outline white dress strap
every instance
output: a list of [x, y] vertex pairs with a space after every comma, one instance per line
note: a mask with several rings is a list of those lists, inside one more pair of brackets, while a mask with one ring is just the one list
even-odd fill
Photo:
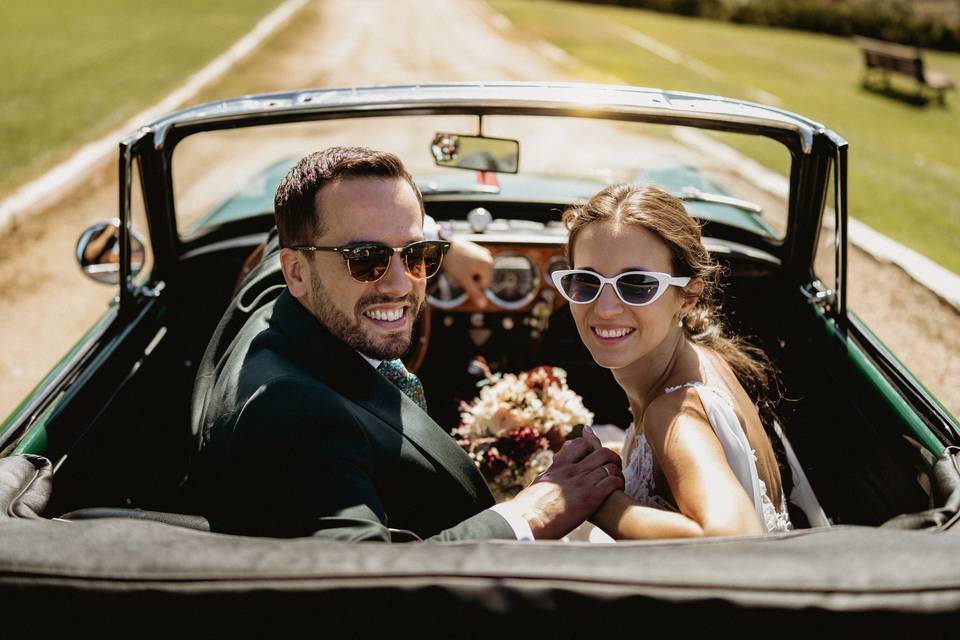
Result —
[[692, 388], [697, 391], [707, 417], [722, 446], [727, 461], [735, 476], [753, 502], [761, 523], [766, 521], [763, 507], [761, 483], [756, 466], [755, 456], [734, 409], [733, 401], [722, 389], [695, 381], [666, 388], [664, 393], [670, 393], [683, 388]]

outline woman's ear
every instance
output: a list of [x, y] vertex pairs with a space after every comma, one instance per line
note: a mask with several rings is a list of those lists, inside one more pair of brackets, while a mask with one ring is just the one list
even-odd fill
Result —
[[696, 305], [705, 288], [705, 282], [699, 278], [693, 278], [681, 291], [681, 312], [688, 312]]
[[287, 248], [283, 248], [280, 252], [280, 260], [282, 272], [288, 288], [290, 292], [295, 298], [300, 299], [305, 298], [310, 287], [309, 280], [309, 274], [303, 263], [303, 256], [300, 252]]

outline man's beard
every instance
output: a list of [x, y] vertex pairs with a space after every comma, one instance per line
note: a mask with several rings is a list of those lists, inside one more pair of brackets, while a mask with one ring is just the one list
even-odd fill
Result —
[[361, 310], [375, 304], [394, 303], [409, 303], [409, 312], [415, 320], [422, 310], [423, 300], [418, 298], [414, 293], [399, 298], [381, 295], [372, 295], [361, 298], [356, 304], [354, 318], [350, 318], [331, 303], [317, 271], [311, 266], [311, 299], [312, 311], [319, 321], [337, 338], [355, 350], [373, 359], [388, 360], [399, 358], [409, 351], [412, 342], [413, 324], [405, 334], [398, 334], [376, 339], [363, 330], [360, 318]]

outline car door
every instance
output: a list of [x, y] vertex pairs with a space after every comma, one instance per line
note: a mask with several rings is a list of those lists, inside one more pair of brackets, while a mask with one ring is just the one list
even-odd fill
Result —
[[[70, 350], [0, 427], [0, 446], [5, 455], [28, 453], [46, 456], [53, 462], [58, 476], [83, 475], [98, 467], [89, 465], [91, 452], [99, 450], [95, 457], [102, 460], [111, 457], [112, 447], [103, 447], [104, 441], [97, 433], [97, 427], [108, 415], [117, 411], [116, 399], [127, 395], [125, 391], [163, 337], [161, 292], [164, 284], [158, 279], [157, 256], [167, 253], [155, 245], [157, 221], [146, 222], [151, 213], [155, 214], [159, 203], [150, 201], [145, 184], [150, 162], [143, 157], [148, 147], [145, 134], [140, 132], [123, 141], [119, 148], [119, 188], [117, 227], [120, 260], [115, 297], [103, 315]], [[134, 227], [144, 246], [137, 260], [143, 260], [138, 271], [132, 267], [131, 240]], [[70, 482], [58, 482], [58, 497], [69, 497]], [[136, 415], [130, 415], [128, 422], [136, 420]]]
[[851, 270], [850, 262], [851, 246], [848, 203], [847, 162], [847, 148], [845, 144], [838, 144], [833, 165], [833, 181], [836, 186], [831, 193], [835, 222], [827, 233], [834, 246], [835, 303], [827, 306], [826, 315], [833, 320], [838, 333], [846, 342], [850, 357], [872, 381], [890, 408], [900, 417], [910, 436], [932, 454], [939, 454], [944, 446], [960, 443], [960, 423], [884, 343], [857, 312], [857, 307], [849, 300], [850, 279], [861, 274]]

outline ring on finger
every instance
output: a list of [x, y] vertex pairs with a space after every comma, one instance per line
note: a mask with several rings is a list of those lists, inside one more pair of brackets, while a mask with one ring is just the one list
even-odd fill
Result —
[[609, 470], [606, 466], [607, 465], [602, 465], [601, 468], [602, 469], [605, 471], [606, 477], [609, 477], [611, 474]]

